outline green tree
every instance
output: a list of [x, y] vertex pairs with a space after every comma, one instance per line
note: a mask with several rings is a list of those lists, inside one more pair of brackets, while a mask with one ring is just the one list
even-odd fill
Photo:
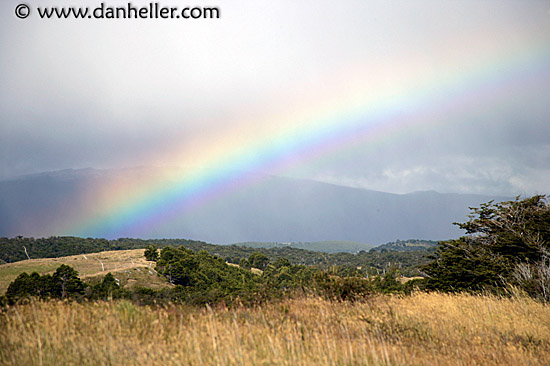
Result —
[[9, 303], [14, 303], [21, 299], [32, 297], [38, 297], [43, 299], [51, 297], [63, 299], [69, 297], [76, 297], [84, 294], [85, 285], [80, 279], [77, 272], [71, 267], [66, 265], [61, 265], [53, 275], [39, 275], [36, 271], [29, 275], [26, 273], [21, 273], [9, 286], [6, 295]]
[[245, 258], [241, 258], [239, 262], [239, 266], [244, 269], [250, 269], [251, 267], [249, 261]]
[[203, 250], [196, 253], [188, 249], [165, 247], [162, 251], [156, 267], [157, 272], [165, 276], [172, 284], [176, 285], [172, 295], [179, 300], [195, 304], [214, 303], [222, 301], [228, 303], [238, 298], [242, 300], [245, 298], [252, 299], [256, 286], [260, 282], [260, 277], [247, 270], [233, 266], [229, 266], [221, 257], [214, 256]]
[[123, 292], [120, 287], [115, 277], [109, 272], [104, 277], [101, 283], [97, 284], [93, 286], [92, 297], [106, 300], [110, 298], [118, 298], [122, 296]]
[[145, 247], [144, 257], [145, 255], [146, 260], [151, 261], [158, 261], [159, 259], [158, 247], [155, 245], [149, 245]]
[[36, 280], [32, 278], [35, 274], [39, 276], [36, 272], [29, 276], [28, 273], [24, 272], [19, 275], [14, 281], [10, 283], [6, 292], [6, 296], [8, 300], [8, 302], [12, 304], [16, 302], [17, 300], [34, 296], [38, 296], [38, 292], [37, 288], [39, 284]]
[[422, 268], [428, 276], [427, 288], [448, 291], [476, 290], [487, 289], [497, 291], [509, 284], [518, 286], [534, 297], [550, 300], [550, 208], [545, 195], [538, 195], [533, 197], [498, 203], [491, 202], [483, 204], [478, 208], [473, 208], [468, 222], [456, 224], [468, 234], [456, 240], [442, 242], [435, 253], [433, 261]]
[[268, 263], [269, 263], [269, 258], [264, 254], [259, 252], [255, 252], [248, 257], [248, 262], [251, 267], [261, 269], [259, 270], [264, 270]]
[[64, 264], [57, 268], [56, 272], [52, 275], [52, 285], [54, 294], [59, 298], [64, 299], [68, 297], [72, 297], [84, 294], [85, 285], [78, 276], [78, 272], [71, 267]]

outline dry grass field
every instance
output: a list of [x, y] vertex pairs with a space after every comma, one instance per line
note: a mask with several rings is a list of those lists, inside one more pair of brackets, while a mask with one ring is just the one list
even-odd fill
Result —
[[169, 286], [164, 279], [159, 278], [154, 270], [154, 263], [146, 261], [144, 255], [144, 249], [131, 250], [109, 251], [56, 258], [33, 259], [0, 265], [0, 294], [4, 294], [11, 282], [21, 273], [26, 272], [30, 274], [35, 271], [42, 275], [54, 273], [57, 268], [62, 264], [69, 265], [79, 272], [79, 277], [85, 281], [94, 282], [95, 277], [102, 278], [106, 273], [111, 272], [116, 278], [120, 280], [121, 285], [128, 285], [129, 287], [137, 285], [158, 288]]
[[526, 298], [505, 299], [489, 296], [453, 295], [418, 293], [408, 297], [379, 296], [362, 303], [333, 302], [315, 298], [294, 299], [253, 308], [197, 308], [182, 306], [162, 308], [138, 307], [127, 301], [86, 303], [40, 302], [12, 307], [0, 315], [0, 364], [7, 365], [293, 365], [548, 365], [550, 361], [550, 307]]

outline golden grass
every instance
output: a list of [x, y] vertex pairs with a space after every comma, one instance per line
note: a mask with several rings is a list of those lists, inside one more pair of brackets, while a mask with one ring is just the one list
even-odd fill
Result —
[[315, 298], [288, 300], [255, 308], [203, 309], [181, 306], [162, 308], [138, 307], [126, 301], [107, 303], [92, 303], [40, 302], [13, 307], [0, 316], [0, 364], [7, 365], [294, 365], [547, 365], [550, 360], [550, 308], [526, 298], [505, 299], [489, 296], [451, 295], [419, 293], [409, 297], [380, 296], [363, 303], [338, 303]]
[[21, 273], [26, 272], [30, 274], [35, 271], [42, 275], [52, 273], [62, 264], [69, 265], [79, 272], [79, 277], [84, 280], [89, 279], [94, 283], [94, 277], [103, 277], [106, 273], [110, 272], [121, 281], [122, 286], [128, 284], [129, 286], [138, 285], [155, 288], [159, 288], [169, 286], [164, 279], [159, 278], [154, 271], [154, 263], [146, 261], [144, 255], [144, 249], [109, 251], [56, 258], [33, 259], [0, 265], [0, 294], [4, 294], [11, 282]]

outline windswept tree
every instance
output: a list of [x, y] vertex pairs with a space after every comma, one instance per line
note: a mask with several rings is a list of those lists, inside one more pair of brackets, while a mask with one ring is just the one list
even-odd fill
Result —
[[442, 242], [435, 254], [433, 261], [422, 268], [429, 277], [427, 281], [428, 288], [447, 291], [480, 290], [484, 289], [497, 290], [507, 285], [517, 285], [532, 296], [546, 301], [550, 300], [550, 206], [545, 195], [537, 195], [532, 197], [499, 203], [490, 202], [483, 204], [478, 208], [473, 208], [468, 222], [455, 224], [466, 231], [466, 235], [458, 239]]

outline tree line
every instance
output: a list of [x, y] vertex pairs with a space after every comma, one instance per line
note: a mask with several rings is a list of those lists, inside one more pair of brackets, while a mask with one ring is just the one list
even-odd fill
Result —
[[[451, 292], [489, 292], [504, 295], [512, 289], [517, 289], [536, 299], [546, 302], [550, 301], [550, 207], [546, 195], [536, 196], [499, 203], [489, 202], [471, 210], [469, 221], [456, 224], [467, 233], [458, 239], [441, 242], [431, 254], [429, 262], [418, 267], [425, 277], [402, 284], [397, 279], [403, 270], [394, 264], [381, 273], [371, 274], [351, 261], [339, 266], [335, 258], [346, 257], [347, 252], [334, 254], [314, 253], [323, 259], [313, 265], [300, 263], [304, 258], [287, 258], [279, 254], [280, 249], [292, 249], [293, 254], [308, 252], [291, 248], [274, 248], [277, 252], [255, 249], [247, 257], [241, 252], [235, 257], [226, 257], [203, 249], [218, 250], [232, 247], [215, 246], [199, 242], [187, 243], [201, 250], [195, 250], [182, 246], [163, 246], [159, 253], [159, 245], [167, 242], [158, 240], [146, 245], [145, 255], [148, 260], [156, 261], [156, 272], [172, 284], [174, 288], [157, 291], [144, 288], [130, 290], [120, 288], [112, 275], [107, 275], [101, 283], [90, 287], [83, 284], [73, 269], [63, 265], [52, 275], [22, 274], [9, 286], [4, 302], [13, 303], [28, 297], [92, 299], [126, 297], [141, 303], [177, 302], [195, 304], [212, 304], [222, 302], [226, 304], [242, 303], [251, 304], [298, 294], [313, 294], [339, 300], [353, 300], [366, 297], [374, 293], [387, 292], [407, 293], [416, 288], [421, 290]], [[411, 253], [383, 252], [364, 252], [352, 256], [358, 258], [369, 255], [394, 255]], [[239, 250], [252, 249], [235, 247]]]
[[71, 299], [81, 301], [118, 299], [123, 298], [132, 300], [139, 304], [154, 304], [183, 303], [197, 305], [224, 303], [225, 305], [242, 304], [251, 305], [282, 298], [307, 294], [312, 294], [330, 299], [343, 300], [355, 300], [364, 298], [375, 292], [401, 292], [410, 291], [413, 287], [402, 285], [397, 279], [398, 271], [388, 271], [384, 276], [364, 277], [355, 272], [348, 272], [337, 266], [324, 270], [311, 266], [292, 264], [286, 257], [271, 261], [262, 253], [256, 252], [242, 262], [243, 267], [227, 263], [223, 258], [210, 254], [204, 250], [198, 252], [182, 247], [164, 247], [160, 252], [154, 244], [146, 248], [145, 255], [147, 259], [156, 261], [155, 269], [158, 275], [164, 277], [173, 287], [160, 290], [145, 288], [126, 289], [121, 287], [113, 275], [109, 272], [101, 282], [91, 286], [82, 282], [75, 270], [68, 265], [61, 265], [53, 275], [43, 275], [22, 273], [10, 284], [4, 297], [0, 302], [12, 304], [32, 298], [49, 299]]
[[234, 245], [218, 245], [187, 239], [152, 239], [146, 240], [140, 239], [122, 238], [114, 240], [72, 237], [28, 238], [23, 237], [9, 238], [0, 238], [0, 260], [7, 262], [13, 262], [30, 258], [51, 258], [113, 250], [142, 249], [152, 244], [161, 249], [165, 247], [183, 247], [197, 252], [203, 250], [220, 257], [229, 263], [240, 264], [242, 260], [248, 258], [255, 253], [260, 253], [273, 262], [281, 258], [286, 258], [293, 264], [316, 266], [323, 269], [327, 269], [334, 266], [346, 267], [350, 269], [361, 267], [362, 276], [371, 276], [384, 273], [393, 267], [397, 267], [403, 275], [410, 277], [420, 275], [419, 266], [430, 262], [428, 256], [436, 249], [428, 248], [410, 252], [403, 252], [384, 250], [361, 251], [355, 254], [342, 252], [338, 253], [326, 253], [288, 247], [262, 248], [253, 248]]

